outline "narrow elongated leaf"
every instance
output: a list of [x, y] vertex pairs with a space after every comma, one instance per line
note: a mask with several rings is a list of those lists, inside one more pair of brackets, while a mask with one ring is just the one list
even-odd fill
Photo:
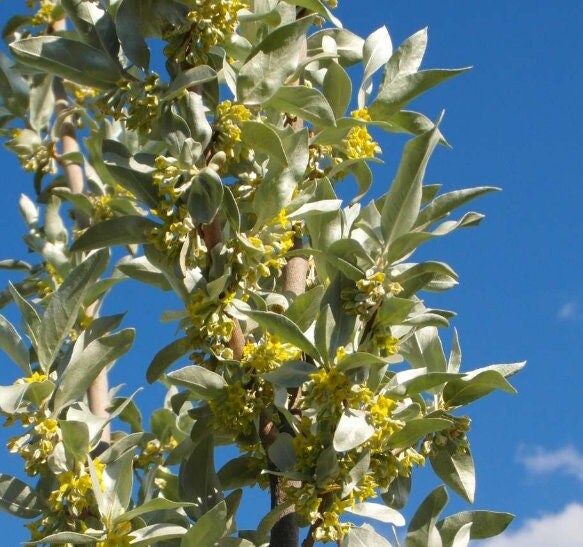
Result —
[[444, 446], [435, 446], [430, 454], [430, 460], [432, 467], [437, 475], [451, 488], [470, 503], [474, 503], [475, 485], [475, 472], [473, 459], [469, 447], [463, 451], [458, 449], [457, 445], [450, 441]]
[[319, 285], [303, 293], [295, 299], [284, 314], [303, 331], [305, 332], [314, 321], [320, 309], [320, 304], [324, 294], [324, 287]]
[[367, 418], [367, 414], [363, 411], [359, 410], [348, 409], [342, 414], [334, 435], [333, 443], [334, 449], [338, 452], [342, 452], [350, 450], [359, 446], [368, 440], [373, 435], [375, 431], [374, 427], [370, 424]]
[[362, 517], [375, 519], [382, 522], [391, 524], [395, 526], [405, 526], [405, 518], [396, 510], [386, 506], [376, 503], [366, 502], [362, 502], [346, 509], [351, 513]]
[[427, 47], [428, 35], [427, 28], [423, 28], [405, 40], [392, 55], [387, 64], [381, 85], [381, 90], [390, 84], [396, 77], [416, 73], [421, 65]]
[[437, 127], [412, 140], [406, 145], [397, 174], [386, 197], [382, 211], [381, 228], [387, 250], [398, 237], [407, 233], [414, 225], [420, 210], [422, 193], [422, 184], [428, 162], [432, 153], [439, 141], [439, 135]]
[[126, 329], [114, 334], [103, 336], [89, 343], [67, 366], [63, 374], [58, 388], [55, 393], [54, 402], [54, 408], [61, 408], [70, 403], [81, 398], [93, 381], [103, 369], [128, 351], [133, 343], [136, 332], [132, 329]]
[[0, 411], [1, 411], [7, 414], [14, 414], [19, 407], [28, 388], [27, 384], [14, 384], [7, 386], [0, 386]]
[[339, 63], [332, 62], [328, 68], [323, 83], [323, 92], [329, 104], [336, 119], [341, 118], [345, 113], [350, 103], [352, 94], [352, 81], [346, 72]]
[[31, 373], [29, 353], [27, 348], [24, 342], [14, 327], [4, 316], [0, 315], [0, 348], [19, 366], [26, 376], [29, 376]]
[[363, 79], [358, 94], [358, 104], [359, 108], [363, 108], [372, 89], [372, 79], [375, 73], [384, 65], [388, 62], [392, 54], [392, 42], [389, 34], [387, 28], [383, 26], [371, 34], [365, 41], [363, 49], [363, 56], [364, 72]]
[[318, 89], [301, 86], [284, 86], [279, 89], [266, 105], [280, 111], [288, 113], [298, 117], [312, 124], [317, 127], [323, 127], [336, 125], [334, 112], [325, 97]]
[[398, 475], [391, 483], [386, 493], [382, 493], [382, 500], [390, 507], [397, 509], [401, 509], [406, 506], [410, 494], [412, 483], [411, 477], [409, 477]]
[[39, 343], [37, 351], [40, 365], [43, 370], [48, 370], [57, 354], [63, 341], [70, 331], [77, 319], [77, 315], [82, 304], [85, 294], [89, 288], [103, 272], [107, 266], [109, 257], [107, 251], [101, 251], [90, 256], [69, 273], [62, 284], [54, 294], [44, 314], [39, 330]]
[[138, 216], [124, 216], [103, 221], [90, 227], [74, 242], [71, 248], [74, 251], [87, 251], [117, 245], [124, 245], [144, 243], [148, 243], [153, 229], [160, 227], [159, 224], [147, 218]]
[[240, 311], [255, 321], [267, 331], [274, 335], [279, 336], [281, 340], [292, 344], [301, 350], [321, 362], [321, 355], [313, 344], [290, 319], [282, 315], [271, 312], [265, 312], [247, 309], [245, 310], [241, 309]]
[[507, 528], [514, 518], [513, 514], [488, 511], [465, 511], [445, 518], [437, 523], [437, 527], [443, 540], [444, 547], [451, 547], [453, 539], [459, 530], [468, 523], [472, 523], [470, 538], [476, 540], [489, 538], [500, 534]]
[[302, 49], [301, 44], [309, 27], [313, 24], [314, 16], [308, 16], [289, 24], [280, 27], [268, 35], [257, 47], [252, 55], [240, 69], [237, 80], [237, 99], [246, 104], [261, 104], [269, 100], [295, 71], [299, 64]]
[[62, 435], [66, 453], [73, 458], [74, 462], [84, 463], [86, 457], [89, 451], [90, 446], [89, 429], [86, 423], [72, 420], [59, 420], [59, 425]]
[[41, 496], [40, 496], [29, 486], [17, 478], [4, 474], [0, 474], [0, 508], [15, 516], [26, 519], [32, 519], [41, 515], [46, 508]]
[[504, 377], [501, 373], [495, 370], [488, 370], [476, 374], [470, 373], [464, 377], [447, 383], [443, 393], [445, 404], [451, 407], [465, 405], [482, 397], [497, 389], [508, 393], [515, 394], [516, 390], [512, 386]]
[[92, 535], [73, 532], [60, 532], [45, 537], [41, 540], [36, 541], [24, 542], [23, 545], [28, 545], [51, 544], [61, 545], [70, 544], [75, 545], [96, 544], [96, 537]]
[[21, 295], [13, 284], [9, 281], [8, 288], [13, 300], [20, 312], [22, 317], [26, 334], [29, 338], [34, 348], [38, 349], [38, 339], [41, 322], [40, 316], [35, 308]]
[[222, 203], [223, 197], [223, 185], [219, 176], [213, 169], [204, 169], [198, 173], [193, 181], [190, 188], [188, 200], [188, 210], [194, 221], [203, 224], [210, 223], [216, 215]]
[[371, 528], [366, 526], [359, 527], [353, 527], [344, 537], [340, 545], [342, 547], [391, 547], [391, 543], [386, 539]]
[[290, 361], [284, 363], [273, 371], [262, 375], [264, 379], [275, 385], [287, 388], [297, 388], [310, 379], [310, 375], [318, 371], [317, 367], [313, 364], [302, 361]]
[[197, 397], [204, 399], [213, 399], [219, 396], [226, 385], [224, 378], [220, 375], [205, 368], [197, 365], [192, 365], [170, 373], [167, 377], [168, 381], [172, 384], [187, 388], [192, 393]]
[[227, 532], [227, 506], [225, 501], [220, 501], [218, 504], [197, 520], [195, 524], [182, 538], [181, 547], [198, 547], [215, 545]]
[[132, 520], [135, 518], [148, 513], [156, 511], [162, 511], [192, 506], [192, 504], [185, 502], [179, 502], [170, 500], [163, 498], [154, 498], [129, 511], [124, 512], [114, 520], [115, 525], [123, 522]]
[[134, 456], [133, 451], [128, 451], [117, 459], [107, 465], [103, 473], [103, 483], [105, 491], [103, 493], [103, 502], [106, 514], [102, 515], [108, 521], [112, 521], [121, 516], [126, 510], [130, 503], [133, 485], [133, 460]]
[[405, 542], [405, 547], [442, 547], [442, 542], [440, 534], [436, 526], [437, 520], [448, 501], [448, 495], [445, 487], [440, 486], [430, 493], [421, 504], [411, 520]]
[[148, 368], [146, 375], [147, 381], [151, 383], [155, 382], [171, 365], [183, 356], [189, 351], [188, 337], [183, 337], [172, 342], [160, 350], [155, 356]]
[[78, 84], [103, 89], [114, 87], [122, 75], [120, 65], [112, 59], [108, 53], [78, 41], [56, 36], [38, 36], [17, 41], [10, 44], [10, 50], [17, 60], [42, 72], [48, 72], [72, 81]]
[[147, 547], [164, 541], [182, 537], [187, 531], [187, 529], [181, 526], [173, 524], [157, 523], [132, 531], [133, 538], [130, 542], [130, 545], [136, 547]]
[[389, 437], [388, 441], [388, 445], [393, 448], [406, 448], [414, 445], [427, 434], [437, 432], [452, 426], [452, 421], [440, 418], [420, 418], [407, 421], [402, 429]]
[[222, 487], [225, 491], [239, 488], [250, 487], [256, 484], [258, 478], [260, 473], [260, 460], [250, 456], [241, 456], [228, 461], [218, 472], [218, 477]]
[[178, 96], [185, 89], [191, 89], [213, 80], [217, 78], [217, 74], [215, 70], [206, 65], [200, 65], [182, 72], [175, 77], [162, 98], [166, 100], [170, 100]]

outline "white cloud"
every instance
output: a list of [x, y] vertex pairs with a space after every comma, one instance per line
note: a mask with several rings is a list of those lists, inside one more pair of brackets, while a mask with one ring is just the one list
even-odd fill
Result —
[[577, 304], [571, 301], [566, 303], [561, 306], [557, 314], [559, 319], [566, 320], [577, 318], [578, 314]]
[[583, 504], [571, 503], [565, 507], [563, 511], [556, 514], [544, 514], [539, 517], [525, 520], [521, 527], [514, 532], [509, 532], [497, 538], [478, 544], [487, 547], [582, 547]]
[[530, 473], [539, 475], [557, 473], [572, 476], [583, 483], [583, 454], [570, 445], [552, 452], [541, 447], [526, 447], [524, 446], [519, 449], [518, 456], [518, 461], [521, 462]]

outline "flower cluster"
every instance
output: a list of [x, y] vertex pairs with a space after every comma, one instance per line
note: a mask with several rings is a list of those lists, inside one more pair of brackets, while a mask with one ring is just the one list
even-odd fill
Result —
[[[352, 127], [343, 141], [345, 149], [345, 153], [348, 159], [372, 158], [382, 153], [380, 146], [374, 141], [367, 128], [366, 125]], [[354, 118], [364, 121], [370, 121], [371, 118], [366, 107], [362, 109], [356, 110], [351, 113]]]
[[172, 451], [178, 444], [175, 438], [171, 436], [164, 442], [162, 442], [158, 439], [153, 439], [147, 442], [141, 453], [134, 458], [134, 468], [146, 469], [151, 465], [159, 466], [164, 462], [165, 455]]
[[63, 280], [62, 276], [58, 273], [53, 265], [47, 262], [44, 266], [44, 268], [47, 274], [45, 278], [40, 279], [37, 284], [37, 290], [38, 294], [41, 298], [45, 298], [51, 294], [62, 284]]
[[259, 374], [271, 371], [281, 366], [283, 362], [299, 359], [302, 351], [291, 344], [283, 342], [277, 336], [266, 333], [264, 339], [258, 343], [248, 342], [243, 349], [243, 358], [242, 363], [247, 366], [255, 373]]
[[[39, 6], [37, 12], [32, 16], [31, 21], [32, 26], [39, 26], [53, 22], [53, 14], [55, 7], [55, 3], [51, 0], [40, 0]], [[37, 1], [29, 1], [28, 4], [29, 8], [33, 9]]]
[[223, 151], [229, 160], [235, 160], [244, 159], [251, 162], [253, 158], [253, 151], [245, 146], [241, 143], [241, 122], [248, 121], [253, 117], [251, 113], [244, 105], [233, 104], [229, 99], [218, 104], [216, 111], [216, 117], [214, 125], [217, 136], [217, 149]]
[[238, 25], [238, 20], [237, 15], [240, 10], [249, 7], [239, 0], [194, 0], [191, 4], [193, 8], [187, 15], [188, 20], [193, 24], [192, 30], [198, 42], [198, 46], [203, 53], [208, 52], [211, 47], [221, 42], [230, 34], [234, 33]]

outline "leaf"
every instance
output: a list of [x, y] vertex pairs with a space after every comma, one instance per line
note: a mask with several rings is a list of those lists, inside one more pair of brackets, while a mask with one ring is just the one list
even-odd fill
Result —
[[25, 394], [28, 388], [27, 384], [14, 384], [9, 386], [0, 386], [0, 411], [7, 414], [14, 414], [20, 405]]
[[462, 452], [455, 443], [448, 441], [445, 446], [438, 446], [434, 444], [432, 451], [429, 458], [433, 469], [437, 475], [451, 488], [470, 503], [474, 503], [475, 485], [475, 472], [473, 459], [469, 448], [465, 448]]
[[298, 326], [299, 329], [305, 332], [314, 321], [320, 309], [320, 304], [325, 290], [323, 286], [319, 285], [302, 294], [298, 295], [285, 312], [285, 316]]
[[56, 36], [39, 36], [20, 40], [10, 44], [10, 50], [17, 60], [42, 72], [51, 73], [81, 85], [102, 89], [114, 87], [122, 75], [120, 65], [111, 58], [107, 53], [78, 41]]
[[212, 546], [225, 535], [227, 534], [227, 507], [225, 501], [220, 501], [218, 504], [197, 520], [193, 527], [182, 537], [181, 547], [199, 547]]
[[0, 474], [0, 508], [9, 513], [20, 518], [29, 519], [37, 518], [43, 513], [46, 507], [41, 497], [30, 487], [19, 479], [6, 474]]
[[167, 375], [167, 379], [170, 384], [187, 388], [195, 397], [205, 400], [210, 400], [214, 399], [220, 395], [226, 386], [226, 382], [222, 376], [201, 366], [195, 365], [191, 365], [170, 373]]
[[188, 337], [183, 337], [173, 341], [157, 352], [147, 370], [146, 377], [148, 382], [152, 383], [159, 379], [166, 369], [183, 356], [189, 351], [189, 342]]
[[115, 26], [111, 17], [99, 4], [91, 1], [83, 0], [62, 0], [61, 4], [74, 26], [82, 40], [89, 45], [108, 53], [114, 59], [116, 59], [119, 51], [119, 44]]
[[358, 107], [363, 108], [370, 93], [372, 88], [372, 79], [375, 73], [384, 65], [388, 62], [392, 54], [392, 42], [389, 34], [387, 28], [384, 26], [374, 32], [365, 40], [363, 48], [363, 60], [364, 70], [363, 79], [358, 92]]
[[76, 463], [84, 463], [86, 457], [89, 451], [90, 446], [89, 429], [86, 423], [72, 420], [59, 420], [59, 427], [61, 431], [63, 442], [67, 455], [71, 456]]
[[344, 66], [350, 66], [361, 61], [363, 56], [363, 50], [364, 40], [355, 34], [345, 29], [324, 29], [315, 33], [308, 38], [308, 52], [307, 57], [311, 58], [323, 52], [322, 43], [331, 38], [335, 44], [335, 51], [338, 55], [338, 61]]
[[151, 499], [129, 511], [126, 511], [114, 520], [114, 524], [116, 525], [120, 523], [132, 520], [143, 515], [151, 512], [171, 510], [190, 506], [191, 504], [187, 502], [174, 501], [160, 497]]
[[310, 375], [317, 372], [318, 368], [313, 364], [303, 361], [286, 361], [273, 371], [262, 374], [262, 378], [275, 385], [287, 388], [297, 388], [310, 379]]
[[417, 72], [420, 66], [426, 51], [428, 38], [427, 28], [423, 28], [405, 40], [393, 54], [389, 60], [386, 67], [381, 85], [381, 89], [387, 85], [398, 76], [403, 76]]
[[431, 155], [439, 141], [439, 134], [436, 126], [434, 129], [413, 139], [406, 145], [397, 174], [385, 199], [381, 215], [382, 215], [381, 228], [385, 243], [385, 248], [389, 249], [394, 240], [410, 231], [416, 220], [421, 206], [422, 186], [426, 168]]
[[96, 537], [92, 535], [84, 534], [73, 532], [61, 532], [44, 537], [43, 539], [35, 541], [24, 542], [23, 545], [29, 545], [52, 544], [64, 545], [65, 544], [74, 545], [95, 544], [96, 541]]
[[12, 69], [12, 63], [4, 53], [0, 52], [0, 94], [3, 98], [3, 103], [9, 111], [17, 115], [24, 116], [29, 104], [29, 89], [28, 84], [23, 77]]
[[103, 369], [128, 351], [133, 343], [135, 336], [135, 329], [124, 329], [118, 333], [104, 336], [92, 341], [69, 362], [62, 375], [54, 397], [54, 409], [61, 409], [68, 404], [81, 398], [91, 384]]
[[262, 122], [250, 121], [245, 121], [241, 123], [241, 141], [251, 148], [266, 154], [272, 160], [283, 166], [290, 165], [280, 137], [275, 130], [268, 125]]
[[362, 502], [347, 508], [347, 511], [353, 514], [366, 518], [371, 518], [382, 522], [391, 524], [395, 526], [405, 526], [405, 519], [399, 512], [391, 508], [377, 503], [367, 502]]
[[310, 356], [321, 362], [321, 355], [313, 344], [301, 331], [298, 326], [285, 316], [271, 312], [266, 312], [247, 309], [240, 309], [239, 311], [254, 320], [264, 329], [268, 332], [281, 338], [282, 341], [292, 344]]
[[85, 251], [118, 245], [124, 245], [146, 243], [150, 241], [150, 235], [153, 229], [161, 227], [161, 225], [147, 218], [138, 216], [124, 216], [103, 221], [90, 227], [75, 241], [71, 247], [71, 251]]
[[436, 327], [426, 327], [415, 332], [414, 336], [410, 338], [400, 346], [400, 352], [411, 364], [415, 368], [425, 368], [430, 372], [446, 372], [447, 365], [441, 341]]
[[444, 547], [451, 547], [454, 537], [461, 528], [468, 523], [472, 523], [470, 534], [470, 538], [476, 540], [489, 538], [500, 534], [507, 528], [514, 518], [513, 514], [488, 511], [465, 511], [445, 518], [437, 523], [437, 527], [443, 540]]
[[41, 323], [40, 317], [37, 311], [18, 291], [13, 284], [9, 280], [8, 288], [13, 300], [21, 313], [25, 331], [35, 349], [38, 349], [38, 334]]
[[150, 51], [146, 43], [142, 32], [141, 23], [142, 11], [145, 6], [138, 0], [123, 0], [119, 3], [116, 15], [116, 27], [120, 42], [124, 53], [130, 61], [145, 71], [148, 70], [150, 59]]
[[359, 527], [352, 527], [344, 537], [339, 547], [391, 547], [390, 542], [372, 529], [373, 528], [365, 526]]
[[214, 446], [212, 437], [210, 434], [203, 437], [198, 443], [187, 459], [183, 460], [180, 467], [179, 478], [181, 499], [195, 503], [188, 510], [197, 520], [223, 500], [223, 496], [220, 483], [215, 471], [214, 462]]
[[390, 484], [388, 490], [381, 494], [383, 501], [390, 507], [397, 509], [401, 509], [406, 506], [410, 494], [412, 483], [411, 476], [407, 476], [397, 475]]
[[281, 87], [269, 101], [267, 106], [275, 109], [298, 117], [318, 127], [334, 126], [336, 125], [334, 113], [325, 96], [318, 89], [297, 85], [299, 86], [287, 86]]
[[237, 100], [245, 104], [256, 105], [261, 104], [269, 100], [295, 71], [300, 61], [302, 48], [301, 44], [305, 39], [305, 34], [309, 27], [313, 24], [315, 16], [311, 15], [298, 20], [290, 24], [281, 26], [269, 34], [256, 48], [250, 57], [240, 69], [237, 80]]
[[452, 543], [452, 547], [467, 547], [469, 544], [471, 536], [471, 531], [472, 523], [467, 523], [459, 529], [454, 538]]
[[390, 121], [393, 115], [399, 111], [416, 97], [445, 81], [470, 70], [469, 67], [457, 69], [436, 69], [423, 71], [398, 77], [391, 81], [386, 85], [381, 87], [378, 95], [369, 108], [369, 112], [373, 120], [383, 120]]
[[[53, 75], [45, 75], [38, 78], [33, 78], [33, 84], [30, 89], [30, 104], [29, 102], [30, 114], [29, 118], [31, 127], [40, 133], [48, 128], [50, 120], [54, 113], [55, 99], [53, 89]], [[61, 155], [61, 161], [69, 161], [68, 155]]]
[[148, 547], [164, 541], [182, 537], [187, 531], [187, 529], [181, 526], [173, 524], [158, 523], [135, 530], [132, 530], [131, 534], [134, 538], [130, 541], [129, 545], [137, 547]]
[[276, 467], [279, 471], [286, 471], [291, 469], [297, 462], [293, 442], [293, 437], [288, 433], [284, 432], [280, 432], [273, 443], [268, 447], [267, 454], [269, 459]]
[[115, 520], [126, 512], [131, 499], [133, 484], [133, 462], [134, 456], [133, 451], [128, 451], [121, 456], [116, 460], [108, 464], [103, 472], [103, 483], [105, 491], [103, 493], [103, 502], [106, 513], [102, 515], [106, 522]]
[[199, 65], [178, 74], [173, 80], [163, 96], [163, 100], [170, 100], [179, 96], [184, 89], [191, 89], [216, 79], [217, 75], [216, 71], [207, 65]]
[[399, 431], [389, 436], [387, 444], [392, 448], [407, 448], [416, 445], [418, 441], [428, 434], [444, 430], [452, 426], [452, 421], [440, 418], [429, 418], [425, 418], [413, 419], [406, 422], [405, 426]]
[[448, 495], [445, 487], [441, 486], [431, 492], [422, 503], [414, 515], [410, 523], [405, 541], [405, 547], [441, 547], [442, 545], [441, 537], [436, 527], [436, 523], [439, 516], [448, 501]]
[[352, 82], [346, 71], [342, 67], [339, 63], [331, 62], [329, 66], [323, 81], [323, 93], [329, 104], [336, 119], [341, 118], [345, 113], [350, 103], [352, 94]]
[[207, 168], [199, 172], [192, 182], [189, 192], [188, 201], [188, 210], [191, 216], [194, 221], [203, 224], [207, 224], [211, 222], [216, 215], [222, 203], [223, 197], [223, 185], [219, 176], [214, 170]]
[[501, 373], [495, 370], [487, 370], [475, 374], [470, 372], [462, 378], [448, 382], [445, 387], [443, 392], [444, 402], [448, 407], [461, 406], [465, 405], [487, 395], [497, 389], [510, 393], [515, 394], [516, 390], [512, 386], [504, 377]]
[[116, 269], [125, 275], [140, 282], [150, 284], [164, 291], [171, 291], [171, 286], [161, 270], [152, 265], [147, 258], [142, 256], [136, 258], [124, 257], [116, 265]]
[[31, 372], [29, 352], [24, 342], [14, 327], [4, 316], [0, 315], [0, 349], [4, 351], [10, 358], [13, 361], [19, 366], [26, 376], [30, 376]]
[[260, 473], [259, 466], [261, 466], [260, 460], [251, 456], [241, 456], [228, 461], [218, 472], [218, 477], [224, 491], [231, 490], [239, 488], [250, 487], [256, 484], [258, 478]]
[[333, 442], [334, 449], [338, 452], [348, 451], [359, 446], [368, 440], [375, 433], [375, 428], [371, 425], [367, 419], [367, 413], [361, 410], [351, 409], [347, 409], [343, 413], [339, 421], [334, 435]]
[[483, 195], [502, 190], [496, 187], [476, 187], [468, 189], [460, 190], [447, 193], [437, 197], [421, 211], [414, 225], [416, 228], [425, 227], [445, 217], [453, 210]]
[[60, 349], [62, 343], [69, 333], [75, 323], [86, 292], [89, 288], [103, 272], [107, 266], [109, 258], [107, 250], [91, 255], [69, 273], [61, 285], [51, 298], [40, 325], [38, 336], [38, 347], [37, 351], [40, 366], [44, 371], [48, 371]]

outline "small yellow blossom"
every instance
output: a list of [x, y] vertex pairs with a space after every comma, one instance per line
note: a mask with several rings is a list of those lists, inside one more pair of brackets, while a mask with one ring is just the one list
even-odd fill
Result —
[[369, 112], [367, 107], [363, 107], [363, 108], [355, 110], [351, 112], [351, 116], [356, 119], [358, 119], [364, 121], [372, 121], [372, 118]]
[[264, 340], [256, 344], [248, 341], [243, 350], [243, 362], [250, 367], [257, 373], [262, 373], [277, 369], [283, 362], [301, 358], [301, 350], [291, 344], [283, 342], [277, 336], [266, 333]]
[[18, 384], [23, 384], [40, 383], [46, 381], [48, 377], [47, 376], [46, 374], [35, 371], [31, 376], [20, 379], [15, 382]]

